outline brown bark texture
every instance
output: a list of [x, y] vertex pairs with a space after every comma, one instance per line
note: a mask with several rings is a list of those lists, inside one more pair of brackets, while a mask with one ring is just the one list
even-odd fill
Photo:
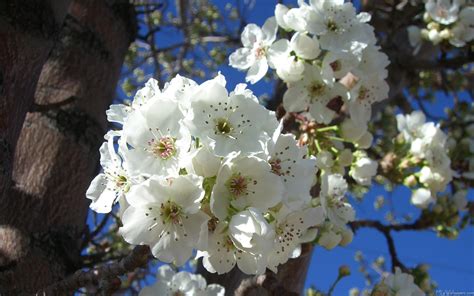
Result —
[[[73, 0], [56, 41], [41, 72], [35, 94], [35, 106], [25, 119], [15, 152], [13, 168], [13, 184], [0, 203], [0, 295], [32, 293], [63, 278], [78, 268], [81, 237], [84, 230], [87, 212], [87, 202], [85, 192], [98, 167], [98, 149], [106, 130], [105, 111], [112, 100], [124, 57], [136, 31], [135, 18], [132, 8], [128, 1], [90, 0]], [[30, 60], [32, 54], [26, 56], [19, 54], [18, 59]], [[10, 81], [5, 81], [5, 86], [16, 85]], [[24, 72], [31, 71], [25, 67]]]
[[67, 11], [67, 7], [70, 1], [38, 0], [25, 1], [15, 0], [0, 0], [0, 39], [1, 43], [0, 50], [0, 197], [11, 184], [14, 150], [26, 113], [33, 102], [35, 89], [42, 67], [45, 62], [57, 36]]

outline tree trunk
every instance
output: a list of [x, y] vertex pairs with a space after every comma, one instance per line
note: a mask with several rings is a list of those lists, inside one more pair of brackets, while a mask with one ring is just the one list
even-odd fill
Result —
[[62, 278], [79, 267], [81, 236], [84, 232], [87, 212], [87, 202], [85, 192], [98, 167], [98, 149], [106, 130], [105, 111], [113, 98], [122, 63], [129, 44], [133, 40], [136, 29], [135, 18], [132, 7], [127, 0], [73, 0], [58, 39], [41, 73], [35, 95], [35, 107], [32, 112], [27, 114], [15, 153], [13, 175], [14, 185], [0, 205], [1, 229], [0, 254], [7, 262], [0, 270], [0, 294], [31, 293]]
[[[52, 48], [65, 16], [70, 1], [36, 0], [27, 1], [13, 0], [0, 0], [0, 39], [2, 43], [0, 47], [0, 198], [11, 184], [13, 156], [16, 144], [25, 116], [33, 101], [36, 85], [43, 66]], [[0, 268], [6, 263], [0, 258]]]

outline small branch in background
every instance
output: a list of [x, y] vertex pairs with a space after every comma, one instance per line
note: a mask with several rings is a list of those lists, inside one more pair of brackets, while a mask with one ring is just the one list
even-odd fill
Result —
[[72, 275], [61, 281], [53, 284], [38, 292], [37, 295], [57, 295], [70, 293], [82, 287], [90, 285], [98, 285], [104, 281], [114, 281], [119, 276], [132, 271], [147, 264], [150, 256], [150, 250], [148, 246], [136, 246], [129, 255], [117, 262], [102, 265], [86, 271], [82, 270], [77, 271]]
[[[354, 221], [349, 224], [353, 231], [356, 232], [360, 228], [366, 227], [369, 228], [373, 228], [377, 230], [383, 234], [386, 239], [392, 263], [392, 272], [395, 272], [395, 267], [400, 267], [406, 273], [407, 269], [403, 263], [399, 260], [395, 246], [393, 238], [390, 233], [391, 230], [407, 230], [411, 229], [414, 230], [421, 226], [419, 226], [416, 224], [419, 220], [413, 224], [389, 225], [383, 225], [380, 221], [372, 220], [361, 220], [359, 221]], [[406, 229], [401, 228], [402, 225]]]

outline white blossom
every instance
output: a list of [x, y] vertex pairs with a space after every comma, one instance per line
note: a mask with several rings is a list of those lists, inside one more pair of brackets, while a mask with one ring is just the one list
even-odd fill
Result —
[[275, 8], [275, 15], [277, 23], [283, 29], [288, 31], [293, 30], [299, 32], [303, 32], [307, 31], [307, 22], [309, 11], [308, 6], [304, 5], [300, 7], [294, 8], [289, 9], [289, 8], [282, 4], [277, 4]]
[[184, 271], [176, 272], [167, 265], [163, 265], [158, 270], [156, 277], [157, 280], [154, 285], [145, 287], [140, 291], [139, 296], [153, 296], [157, 295], [168, 296], [174, 296], [178, 295], [185, 296], [225, 296], [225, 290], [222, 286], [215, 284], [207, 285], [206, 280], [200, 274], [194, 274]]
[[294, 83], [290, 84], [288, 89], [285, 93], [283, 99], [283, 105], [288, 112], [295, 112], [304, 111], [309, 108], [309, 113], [317, 122], [327, 124], [331, 122], [335, 115], [335, 111], [329, 108], [328, 109], [328, 104], [332, 99], [339, 98], [345, 99], [347, 96], [347, 91], [345, 87], [338, 82], [334, 82], [332, 78], [330, 81], [325, 80], [322, 75], [321, 68], [315, 65], [312, 66], [308, 65], [305, 68], [304, 78], [301, 80]]
[[121, 134], [114, 132], [110, 132], [105, 136], [108, 140], [102, 144], [99, 150], [100, 152], [100, 163], [104, 172], [97, 175], [92, 181], [86, 193], [86, 197], [92, 200], [90, 207], [93, 210], [99, 213], [106, 213], [110, 212], [114, 203], [116, 202], [127, 193], [133, 184], [138, 182], [139, 177], [132, 178], [122, 165], [122, 159], [119, 154], [116, 153], [114, 147], [114, 138]]
[[422, 136], [421, 132], [421, 128], [426, 121], [426, 118], [423, 112], [419, 111], [414, 111], [410, 114], [403, 115], [401, 114], [396, 115], [397, 125], [398, 129], [403, 135], [406, 140], [411, 142], [414, 139]]
[[130, 205], [123, 214], [122, 219], [123, 226], [118, 230], [127, 242], [138, 245], [142, 244], [149, 245], [154, 256], [163, 262], [172, 263], [181, 266], [191, 257], [193, 249], [199, 247], [207, 241], [207, 222], [210, 217], [200, 210], [200, 203], [204, 196], [204, 191], [201, 187], [202, 178], [190, 174], [169, 179], [160, 178], [155, 176], [140, 184], [133, 187], [127, 195], [127, 201]]
[[343, 1], [329, 0], [316, 1], [310, 1], [311, 13], [308, 14], [307, 27], [308, 31], [320, 37], [320, 41], [322, 49], [338, 51], [351, 48], [356, 41], [364, 47], [370, 44], [375, 44], [375, 38], [372, 27], [364, 23], [370, 20], [370, 15], [366, 14], [362, 14], [357, 18], [355, 8], [352, 3], [344, 3]]
[[272, 247], [273, 241], [275, 237], [275, 231], [272, 225], [267, 222], [263, 216], [262, 212], [255, 208], [249, 207], [248, 209], [233, 215], [229, 223], [229, 235], [237, 248], [253, 254], [266, 254]]
[[459, 11], [460, 7], [464, 0], [427, 0], [425, 4], [425, 9], [431, 18], [437, 22], [444, 25], [448, 25], [455, 22], [458, 18]]
[[348, 187], [347, 183], [341, 174], [323, 174], [321, 177], [322, 181], [319, 201], [324, 211], [325, 216], [329, 219], [329, 221], [338, 227], [344, 227], [349, 222], [355, 220], [355, 212], [351, 205], [344, 200], [344, 197], [347, 191]]
[[324, 220], [324, 215], [321, 207], [313, 207], [298, 211], [293, 211], [288, 208], [284, 207], [278, 211], [274, 222], [276, 235], [275, 240], [272, 244], [272, 251], [268, 255], [268, 268], [276, 273], [278, 265], [286, 263], [289, 258], [293, 258], [300, 253], [300, 244], [314, 240], [317, 234], [317, 229], [313, 228], [309, 228], [322, 224]]
[[287, 206], [293, 209], [299, 209], [310, 202], [311, 197], [310, 192], [311, 187], [315, 181], [317, 169], [315, 159], [305, 158], [307, 153], [306, 147], [299, 147], [293, 134], [281, 134], [278, 132], [273, 137], [272, 141], [268, 142], [267, 153], [268, 157], [266, 159], [271, 166], [272, 172], [280, 177], [283, 182], [285, 190], [283, 201]]
[[467, 7], [463, 8], [459, 14], [459, 20], [454, 26], [451, 30], [452, 35], [449, 41], [452, 45], [459, 47], [465, 46], [465, 44], [474, 40], [474, 8], [472, 5]]
[[356, 123], [360, 124], [364, 124], [371, 119], [371, 114], [372, 106], [374, 103], [382, 101], [388, 97], [389, 86], [385, 80], [361, 80], [351, 89], [350, 93], [348, 105], [349, 113], [351, 117]]
[[180, 110], [177, 102], [170, 99], [163, 99], [159, 98], [148, 104], [146, 110], [132, 113], [126, 120], [123, 127], [123, 138], [127, 144], [122, 152], [131, 173], [177, 175], [180, 168], [184, 166], [182, 162], [186, 158], [184, 156], [190, 148], [191, 136], [182, 123], [183, 115]]
[[112, 104], [106, 112], [108, 121], [123, 124], [126, 119], [128, 115], [136, 110], [141, 108], [157, 96], [161, 92], [159, 88], [158, 81], [152, 78], [150, 78], [145, 84], [145, 86], [137, 91], [131, 105], [121, 104]]
[[414, 283], [414, 279], [412, 275], [401, 272], [400, 268], [396, 266], [394, 274], [390, 273], [390, 274], [384, 276], [380, 283], [375, 286], [373, 293], [375, 295], [381, 294], [388, 295], [424, 296], [426, 294]]
[[254, 24], [248, 24], [244, 29], [241, 36], [241, 40], [244, 47], [238, 49], [230, 55], [229, 60], [230, 66], [242, 70], [248, 69], [246, 80], [248, 82], [255, 83], [261, 79], [266, 73], [268, 69], [268, 65], [267, 60], [269, 53], [268, 49], [274, 41], [276, 37], [277, 25], [275, 17], [270, 17], [264, 24], [262, 28], [261, 28]]
[[431, 203], [435, 200], [432, 196], [431, 191], [425, 188], [420, 188], [415, 190], [414, 190], [412, 194], [411, 199], [412, 204], [420, 208], [425, 208]]
[[377, 174], [378, 163], [370, 158], [366, 154], [362, 154], [353, 164], [349, 173], [356, 182], [361, 185], [367, 186], [371, 185], [372, 178]]
[[325, 55], [322, 61], [322, 70], [323, 76], [325, 80], [331, 80], [333, 76], [335, 79], [341, 79], [356, 67], [359, 63], [358, 57], [348, 51], [328, 51]]
[[228, 232], [228, 224], [225, 222], [219, 222], [214, 229], [209, 232], [209, 239], [207, 248], [199, 252], [197, 257], [203, 257], [203, 265], [208, 272], [222, 274], [229, 272], [236, 264], [241, 271], [247, 274], [261, 274], [265, 271], [266, 265], [266, 258], [261, 254], [253, 254], [237, 248], [234, 243]]
[[225, 219], [228, 215], [231, 207], [239, 210], [243, 210], [248, 207], [254, 207], [260, 210], [264, 211], [276, 205], [282, 200], [284, 192], [284, 187], [283, 182], [280, 177], [272, 172], [271, 165], [266, 161], [254, 156], [240, 156], [239, 154], [229, 155], [223, 164], [218, 173], [215, 185], [212, 192], [210, 204], [212, 213], [220, 219]]
[[191, 104], [191, 112], [184, 122], [194, 137], [198, 137], [201, 143], [211, 148], [216, 155], [221, 156], [225, 156], [234, 151], [239, 151], [244, 154], [254, 152], [262, 151], [264, 147], [264, 143], [270, 138], [278, 125], [274, 113], [259, 104], [255, 96], [249, 91], [245, 91], [240, 87], [229, 96], [222, 79], [219, 76], [200, 85], [194, 95], [194, 99]]

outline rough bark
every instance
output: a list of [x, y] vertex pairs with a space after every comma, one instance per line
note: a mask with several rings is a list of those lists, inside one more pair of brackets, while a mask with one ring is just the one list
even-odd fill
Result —
[[85, 226], [87, 211], [86, 188], [97, 171], [98, 149], [106, 129], [105, 112], [113, 97], [121, 66], [129, 44], [133, 40], [136, 29], [133, 10], [128, 1], [88, 0], [73, 0], [69, 8], [69, 14], [66, 18], [58, 38], [41, 73], [35, 95], [35, 107], [33, 112], [27, 114], [15, 152], [13, 175], [14, 185], [0, 205], [0, 257], [3, 261], [0, 268], [0, 294], [32, 293], [63, 278], [77, 269], [77, 263], [80, 253], [80, 239]]
[[0, 39], [3, 43], [0, 47], [0, 198], [11, 184], [13, 156], [16, 144], [25, 116], [33, 101], [36, 85], [43, 66], [51, 50], [67, 11], [70, 1], [38, 0], [25, 1], [15, 0], [0, 0]]

